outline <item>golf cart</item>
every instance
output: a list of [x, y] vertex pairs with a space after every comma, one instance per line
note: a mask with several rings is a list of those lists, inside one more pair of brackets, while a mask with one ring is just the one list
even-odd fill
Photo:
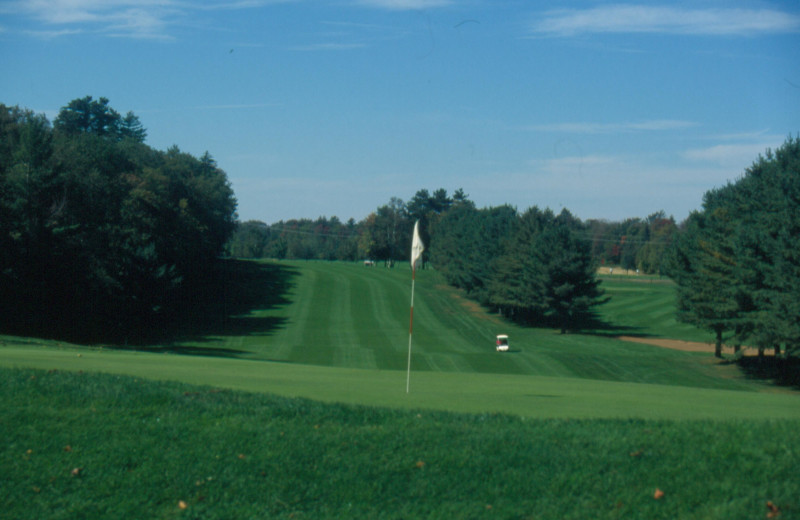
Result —
[[497, 335], [496, 346], [496, 350], [499, 352], [504, 352], [508, 351], [509, 347], [508, 342], [508, 335]]

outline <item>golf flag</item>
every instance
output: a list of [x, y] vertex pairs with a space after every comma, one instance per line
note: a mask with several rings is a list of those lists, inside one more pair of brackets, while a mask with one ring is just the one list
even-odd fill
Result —
[[407, 386], [406, 390], [409, 394], [410, 384], [411, 350], [412, 341], [413, 321], [414, 296], [415, 280], [415, 274], [416, 266], [420, 261], [424, 250], [424, 246], [419, 235], [419, 221], [417, 221], [414, 227], [411, 252], [412, 281], [411, 294], [409, 333], [408, 358], [407, 379]]
[[411, 262], [412, 270], [416, 269], [417, 265], [421, 259], [424, 250], [424, 246], [420, 237], [419, 232], [419, 221], [416, 221], [414, 228], [413, 235], [411, 253]]

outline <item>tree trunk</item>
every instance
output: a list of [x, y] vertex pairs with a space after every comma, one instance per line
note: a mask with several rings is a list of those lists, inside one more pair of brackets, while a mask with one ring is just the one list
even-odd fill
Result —
[[722, 330], [717, 330], [716, 334], [715, 349], [715, 357], [720, 358], [722, 358]]

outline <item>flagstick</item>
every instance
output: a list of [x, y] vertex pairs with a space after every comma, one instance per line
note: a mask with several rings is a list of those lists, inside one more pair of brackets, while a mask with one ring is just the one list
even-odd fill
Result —
[[407, 389], [406, 387], [407, 394], [409, 393], [410, 379], [411, 353], [412, 338], [413, 322], [413, 314], [415, 279], [415, 269], [412, 265], [412, 279], [411, 298], [410, 313], [409, 336], [408, 357], [407, 380]]

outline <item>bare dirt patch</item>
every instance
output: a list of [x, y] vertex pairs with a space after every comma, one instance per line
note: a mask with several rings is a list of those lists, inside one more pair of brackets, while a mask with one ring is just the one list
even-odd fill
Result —
[[[701, 352], [714, 353], [715, 347], [714, 343], [692, 342], [680, 340], [656, 338], [647, 338], [627, 336], [618, 336], [617, 339], [625, 341], [635, 342], [639, 343], [685, 351], [694, 352]], [[743, 347], [743, 356], [757, 356], [757, 352]], [[775, 354], [770, 348], [763, 353], [767, 356], [771, 356]], [[723, 344], [723, 351], [730, 348]]]
[[639, 343], [685, 351], [696, 352], [714, 352], [714, 344], [710, 343], [694, 342], [679, 340], [655, 338], [646, 338], [627, 336], [620, 336], [616, 339]]

